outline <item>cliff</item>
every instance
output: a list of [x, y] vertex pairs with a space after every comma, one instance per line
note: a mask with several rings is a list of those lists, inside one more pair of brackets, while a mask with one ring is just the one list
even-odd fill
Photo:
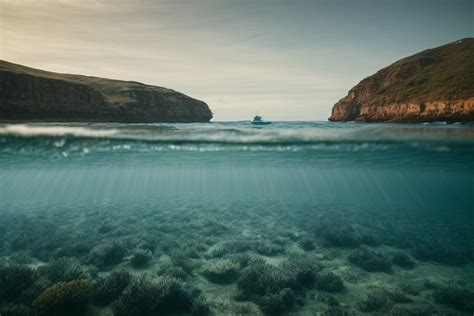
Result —
[[15, 64], [0, 60], [0, 120], [9, 121], [84, 121], [107, 122], [207, 122], [212, 118], [212, 114], [207, 104], [170, 89], [129, 81], [123, 81], [77, 75], [63, 74], [44, 71]]
[[474, 122], [474, 38], [467, 38], [439, 47], [426, 50], [398, 61], [363, 80], [349, 91], [348, 95], [337, 102], [333, 107], [330, 121], [394, 122], [406, 122], [410, 123], [439, 121], [456, 122]]

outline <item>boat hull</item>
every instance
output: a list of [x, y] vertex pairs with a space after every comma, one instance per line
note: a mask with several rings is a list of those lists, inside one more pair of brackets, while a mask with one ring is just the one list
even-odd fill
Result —
[[266, 122], [260, 121], [262, 122], [251, 121], [251, 124], [256, 125], [268, 125], [272, 123], [270, 122]]

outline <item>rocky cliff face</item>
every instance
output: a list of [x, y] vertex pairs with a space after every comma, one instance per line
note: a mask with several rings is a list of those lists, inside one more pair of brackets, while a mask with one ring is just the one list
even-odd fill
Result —
[[349, 91], [348, 95], [337, 102], [332, 109], [331, 121], [396, 122], [431, 122], [436, 121], [459, 122], [474, 122], [474, 38], [468, 38], [439, 47], [430, 49], [398, 61], [363, 80]]
[[13, 121], [90, 121], [113, 122], [207, 122], [212, 118], [212, 114], [207, 104], [170, 89], [142, 84], [137, 82], [123, 81], [84, 76], [53, 73], [30, 68], [6, 62], [0, 60], [0, 120]]

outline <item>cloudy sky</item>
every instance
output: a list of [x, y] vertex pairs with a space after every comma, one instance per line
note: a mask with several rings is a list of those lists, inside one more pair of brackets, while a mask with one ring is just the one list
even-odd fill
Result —
[[47, 70], [137, 81], [171, 88], [207, 102], [218, 120], [248, 119], [257, 112], [272, 120], [325, 120], [329, 116], [332, 105], [360, 80], [396, 60], [424, 49], [438, 46], [461, 38], [474, 36], [474, 1], [470, 0], [279, 0], [132, 0], [125, 1], [101, 0], [0, 0], [0, 58], [9, 61]]

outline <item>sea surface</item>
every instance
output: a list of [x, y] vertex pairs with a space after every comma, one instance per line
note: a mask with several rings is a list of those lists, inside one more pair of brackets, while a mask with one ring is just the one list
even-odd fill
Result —
[[[159, 312], [201, 315], [258, 315], [262, 314], [327, 315], [389, 314], [396, 315], [470, 315], [474, 309], [474, 126], [436, 123], [411, 125], [316, 122], [279, 122], [259, 127], [243, 121], [200, 124], [134, 124], [66, 123], [0, 124], [0, 251], [1, 275], [13, 275], [23, 266], [32, 277], [11, 296], [0, 291], [0, 313], [22, 308], [24, 313], [37, 312], [40, 294], [59, 283], [81, 280], [91, 289], [80, 313], [91, 315], [150, 315]], [[164, 305], [141, 310], [131, 308], [147, 301], [134, 301], [130, 294], [164, 282], [172, 282], [184, 291], [177, 304], [172, 292]], [[130, 281], [106, 301], [96, 300], [100, 286], [117, 271], [131, 276]], [[136, 264], [135, 259], [144, 257], [144, 264]], [[52, 270], [64, 272], [52, 277]]]

